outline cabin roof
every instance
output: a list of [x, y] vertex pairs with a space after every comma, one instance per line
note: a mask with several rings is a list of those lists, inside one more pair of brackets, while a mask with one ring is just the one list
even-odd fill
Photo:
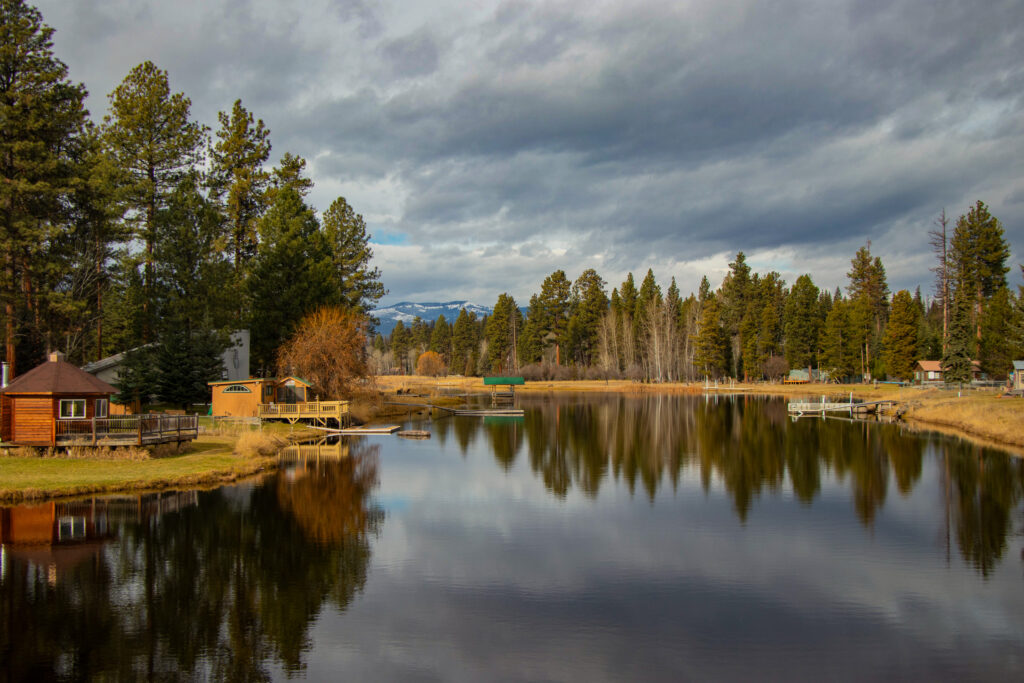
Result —
[[0, 393], [11, 394], [113, 394], [117, 392], [116, 388], [71, 364], [59, 359], [51, 359], [16, 378], [5, 387], [0, 389]]
[[[942, 372], [942, 362], [937, 360], [919, 360], [917, 363], [920, 369], [924, 371]], [[973, 371], [980, 371], [980, 360], [972, 360], [971, 362]]]
[[1015, 371], [1024, 371], [1024, 360], [1013, 360], [1012, 363]]
[[259, 382], [267, 382], [280, 385], [288, 380], [292, 380], [298, 383], [306, 386], [312, 388], [312, 383], [299, 377], [290, 375], [279, 378], [251, 378], [243, 380], [225, 380], [208, 382], [208, 386], [215, 386], [235, 384], [243, 384]]

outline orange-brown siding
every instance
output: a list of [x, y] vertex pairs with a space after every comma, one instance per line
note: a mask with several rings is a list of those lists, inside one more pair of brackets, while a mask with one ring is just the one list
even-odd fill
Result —
[[[212, 404], [211, 413], [215, 416], [254, 417], [258, 416], [258, 407], [261, 402], [265, 402], [263, 394], [264, 390], [264, 385], [269, 383], [262, 380], [252, 380], [247, 382], [216, 385], [212, 386]], [[249, 393], [225, 392], [226, 388], [243, 385], [249, 389]]]
[[54, 440], [54, 399], [47, 397], [19, 397], [12, 397], [12, 417], [13, 436], [12, 440], [16, 443], [33, 444], [52, 444]]

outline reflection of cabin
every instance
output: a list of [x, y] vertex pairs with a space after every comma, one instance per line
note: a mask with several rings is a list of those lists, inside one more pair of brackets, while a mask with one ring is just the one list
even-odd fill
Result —
[[102, 544], [115, 535], [115, 526], [118, 521], [136, 522], [198, 504], [198, 495], [196, 491], [142, 494], [135, 496], [103, 497], [90, 499], [0, 508], [0, 545], [7, 556], [16, 561], [22, 561], [47, 569], [50, 582], [54, 584], [61, 573], [97, 556]]
[[[944, 381], [941, 361], [935, 360], [919, 360], [916, 365], [915, 372], [915, 380], [918, 384], [943, 383]], [[981, 376], [981, 370], [980, 361], [972, 360], [972, 380], [978, 380]]]
[[57, 443], [61, 425], [73, 421], [85, 422], [108, 417], [110, 396], [116, 392], [115, 388], [70, 364], [63, 361], [62, 354], [52, 353], [47, 361], [15, 379], [0, 390], [0, 410], [2, 414], [0, 433], [4, 442], [32, 446], [53, 446]]

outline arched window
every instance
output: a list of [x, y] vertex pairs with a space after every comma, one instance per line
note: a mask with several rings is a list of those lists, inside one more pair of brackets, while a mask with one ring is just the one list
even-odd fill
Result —
[[251, 390], [247, 386], [241, 385], [233, 385], [224, 389], [223, 393], [251, 393]]

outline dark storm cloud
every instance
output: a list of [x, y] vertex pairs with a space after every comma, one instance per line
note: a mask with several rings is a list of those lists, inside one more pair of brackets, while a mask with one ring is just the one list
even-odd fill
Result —
[[[196, 114], [209, 123], [236, 98], [269, 123], [276, 154], [288, 150], [309, 158], [318, 209], [342, 193], [366, 216], [371, 232], [405, 236], [401, 262], [387, 261], [393, 250], [376, 251], [393, 298], [417, 298], [426, 291], [461, 296], [469, 289], [491, 298], [516, 284], [523, 299], [556, 267], [573, 274], [594, 266], [610, 281], [651, 266], [665, 279], [676, 273], [684, 290], [697, 286], [690, 263], [726, 263], [735, 251], [794, 254], [791, 260], [829, 286], [844, 283], [834, 255], [848, 259], [867, 239], [888, 260], [892, 288], [929, 283], [928, 263], [919, 255], [930, 223], [943, 207], [954, 217], [982, 198], [1003, 221], [1017, 261], [1024, 250], [1022, 190], [1024, 11], [1016, 2], [824, 2], [506, 3], [471, 8], [460, 3], [404, 7], [325, 2], [294, 6], [238, 1], [171, 9], [158, 3], [43, 2], [43, 14], [58, 30], [58, 52], [91, 88], [108, 92], [140, 59], [151, 58], [171, 73], [172, 85], [192, 97]], [[495, 251], [521, 258], [507, 281], [476, 282], [477, 265]], [[447, 289], [427, 263], [444, 246], [454, 274]]]

